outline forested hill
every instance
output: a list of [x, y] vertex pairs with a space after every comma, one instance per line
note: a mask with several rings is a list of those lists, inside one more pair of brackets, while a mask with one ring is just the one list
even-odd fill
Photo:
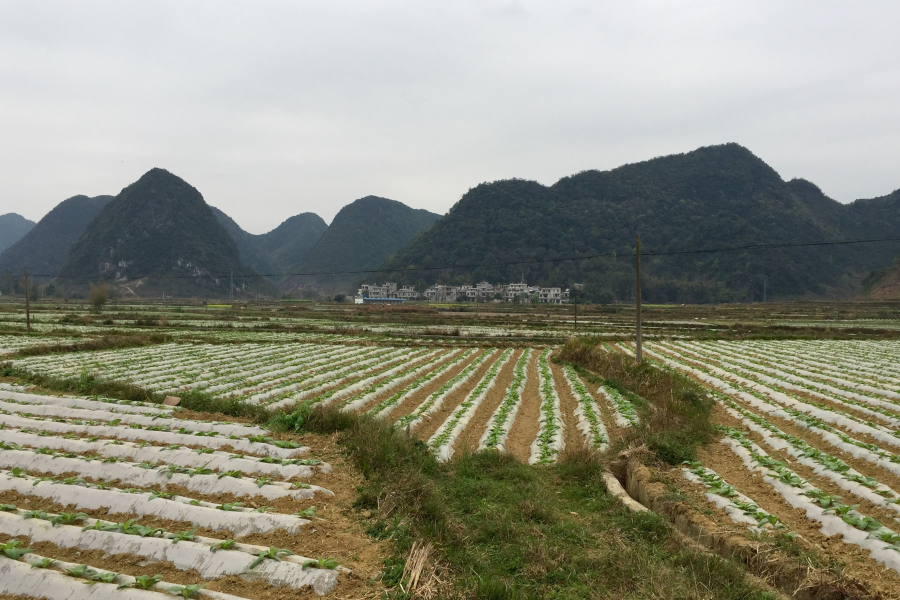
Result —
[[[529, 283], [567, 286], [578, 281], [586, 284], [585, 295], [595, 301], [632, 300], [635, 234], [640, 233], [644, 252], [671, 252], [772, 243], [813, 242], [877, 237], [900, 230], [900, 198], [898, 194], [844, 205], [826, 197], [814, 184], [801, 180], [786, 182], [768, 165], [738, 144], [726, 144], [623, 166], [610, 171], [587, 171], [565, 178], [548, 187], [532, 181], [510, 180], [482, 184], [466, 193], [450, 212], [385, 263], [384, 268], [398, 269], [391, 277], [404, 283], [518, 281], [523, 276]], [[653, 302], [707, 302], [761, 300], [765, 284], [769, 298], [854, 294], [866, 273], [889, 264], [897, 251], [897, 244], [872, 244], [644, 257], [644, 298]], [[500, 263], [595, 255], [607, 255], [585, 261], [484, 267], [441, 271], [408, 271], [409, 267], [431, 267], [457, 264]]]
[[36, 224], [32, 221], [27, 219], [16, 213], [8, 213], [0, 216], [0, 252], [2, 252], [19, 240]]
[[302, 261], [308, 252], [321, 237], [328, 227], [322, 218], [313, 213], [303, 213], [290, 217], [274, 229], [264, 234], [256, 235], [245, 231], [232, 219], [221, 210], [211, 207], [218, 220], [238, 246], [241, 261], [255, 269], [258, 273], [270, 275], [285, 274], [295, 269]]
[[55, 276], [67, 257], [75, 241], [81, 236], [88, 224], [113, 197], [108, 195], [92, 197], [77, 195], [61, 202], [48, 213], [32, 228], [14, 244], [5, 250], [0, 257], [0, 272], [20, 274], [27, 265], [31, 274], [37, 274], [40, 280], [46, 280], [45, 276]]
[[[378, 268], [388, 257], [402, 248], [413, 238], [434, 223], [441, 216], [423, 209], [413, 209], [400, 202], [374, 196], [368, 196], [357, 200], [342, 208], [330, 225], [296, 270], [301, 273], [347, 271], [353, 271]], [[319, 275], [300, 279], [317, 281], [324, 290], [347, 291], [350, 282], [358, 281], [363, 275]]]
[[74, 246], [59, 275], [61, 284], [77, 284], [85, 287], [87, 282], [99, 279], [116, 282], [124, 293], [189, 295], [204, 293], [228, 294], [229, 274], [234, 273], [236, 285], [249, 282], [243, 276], [253, 275], [254, 271], [240, 262], [238, 249], [197, 190], [178, 177], [162, 169], [152, 169], [110, 201], [90, 223]]

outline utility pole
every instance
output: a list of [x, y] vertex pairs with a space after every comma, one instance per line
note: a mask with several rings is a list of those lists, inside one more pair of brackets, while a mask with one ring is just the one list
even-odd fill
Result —
[[638, 234], [636, 238], [636, 295], [635, 299], [636, 303], [636, 350], [635, 354], [636, 364], [640, 365], [642, 362], [642, 322], [641, 287], [641, 248], [640, 235]]
[[577, 333], [577, 315], [578, 317], [577, 308], [578, 304], [577, 303], [577, 290], [573, 284], [571, 291], [572, 296], [573, 294], [574, 306], [574, 328]]
[[26, 310], [26, 320], [27, 332], [31, 334], [30, 313], [30, 298], [29, 283], [28, 270], [26, 265], [25, 270], [25, 288]]
[[233, 293], [234, 289], [233, 280], [233, 271], [231, 271], [230, 278], [230, 301], [233, 302]]

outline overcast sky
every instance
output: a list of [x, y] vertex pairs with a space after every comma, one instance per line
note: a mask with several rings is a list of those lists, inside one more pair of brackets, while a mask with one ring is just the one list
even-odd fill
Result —
[[167, 168], [199, 189], [208, 203], [224, 210], [249, 231], [262, 234], [293, 214], [312, 210], [329, 221], [345, 203], [372, 193], [442, 214], [477, 183], [516, 176], [549, 184], [566, 175], [732, 141], [748, 147], [786, 178], [806, 177], [839, 201], [884, 195], [900, 187], [900, 1], [640, 1], [321, 1], [0, 1], [0, 213], [17, 212], [36, 221], [60, 201], [75, 194], [115, 194], [153, 167]]

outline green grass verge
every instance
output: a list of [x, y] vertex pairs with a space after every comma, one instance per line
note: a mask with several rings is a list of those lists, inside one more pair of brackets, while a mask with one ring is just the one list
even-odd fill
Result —
[[[566, 454], [557, 465], [536, 468], [522, 464], [509, 455], [492, 451], [461, 455], [448, 464], [439, 464], [423, 443], [400, 429], [366, 415], [345, 414], [333, 409], [316, 408], [296, 418], [302, 430], [323, 434], [341, 432], [340, 441], [354, 465], [365, 475], [365, 484], [359, 489], [358, 507], [372, 510], [375, 518], [368, 532], [375, 537], [393, 540], [396, 551], [386, 565], [384, 583], [393, 589], [389, 596], [396, 599], [414, 598], [399, 587], [407, 555], [416, 540], [434, 545], [446, 577], [439, 597], [482, 600], [606, 598], [662, 598], [757, 599], [776, 598], [751, 582], [740, 564], [684, 546], [671, 526], [658, 514], [630, 512], [606, 491], [602, 478], [602, 465], [595, 453]], [[285, 430], [293, 429], [291, 420], [279, 416], [270, 425]]]
[[632, 358], [604, 350], [601, 340], [594, 338], [576, 338], [568, 341], [557, 356], [559, 360], [573, 364], [584, 378], [593, 384], [606, 383], [612, 385], [634, 404], [641, 417], [639, 425], [628, 432], [622, 444], [634, 446], [644, 444], [665, 462], [675, 465], [695, 459], [697, 447], [710, 443], [717, 435], [711, 421], [711, 417], [714, 401], [704, 389], [685, 376], [655, 367], [648, 361], [636, 366]]

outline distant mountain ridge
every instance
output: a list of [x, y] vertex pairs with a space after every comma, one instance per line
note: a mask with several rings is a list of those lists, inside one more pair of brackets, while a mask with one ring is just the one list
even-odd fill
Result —
[[35, 222], [27, 219], [16, 213], [8, 213], [0, 216], [0, 254], [19, 240], [35, 226]]
[[326, 291], [350, 291], [350, 284], [366, 276], [359, 273], [333, 274], [329, 273], [375, 269], [389, 257], [402, 248], [412, 239], [442, 217], [423, 209], [413, 209], [400, 202], [375, 196], [366, 196], [347, 205], [340, 210], [330, 225], [295, 271], [302, 273], [318, 273], [299, 279], [319, 282]]
[[[785, 182], [771, 167], [738, 144], [725, 144], [623, 166], [609, 171], [584, 171], [547, 186], [531, 181], [511, 180], [482, 184], [470, 190], [446, 215], [381, 266], [395, 271], [390, 277], [404, 283], [517, 281], [522, 277], [534, 284], [567, 286], [585, 282], [585, 298], [604, 302], [633, 300], [634, 235], [641, 233], [644, 252], [668, 253], [756, 244], [837, 241], [881, 236], [900, 229], [900, 194], [843, 205], [825, 196], [816, 186], [803, 180]], [[644, 299], [661, 302], [721, 302], [762, 300], [764, 286], [770, 298], [834, 295], [852, 296], [865, 273], [890, 263], [896, 250], [887, 244], [855, 245], [644, 257]], [[498, 263], [550, 260], [600, 254], [608, 256], [575, 262], [566, 261], [502, 266]], [[414, 271], [410, 268], [486, 263], [475, 270]]]
[[72, 249], [59, 274], [62, 283], [75, 282], [84, 283], [100, 279], [113, 282], [128, 291], [138, 294], [143, 290], [181, 295], [204, 293], [228, 294], [232, 272], [241, 284], [255, 274], [252, 269], [241, 263], [237, 246], [198, 191], [183, 180], [165, 170], [156, 168], [149, 171], [107, 203], [87, 227]]
[[55, 276], [68, 256], [72, 246], [82, 234], [89, 223], [113, 197], [107, 195], [92, 197], [77, 195], [63, 201], [55, 207], [14, 244], [5, 250], [0, 257], [0, 273], [22, 273], [27, 265], [32, 274], [48, 277]]
[[283, 222], [276, 228], [264, 234], [257, 235], [246, 232], [232, 219], [221, 210], [211, 207], [218, 220], [238, 246], [241, 260], [261, 274], [272, 275], [280, 275], [288, 273], [300, 264], [308, 252], [316, 243], [328, 227], [322, 218], [313, 213], [302, 213], [291, 217]]

